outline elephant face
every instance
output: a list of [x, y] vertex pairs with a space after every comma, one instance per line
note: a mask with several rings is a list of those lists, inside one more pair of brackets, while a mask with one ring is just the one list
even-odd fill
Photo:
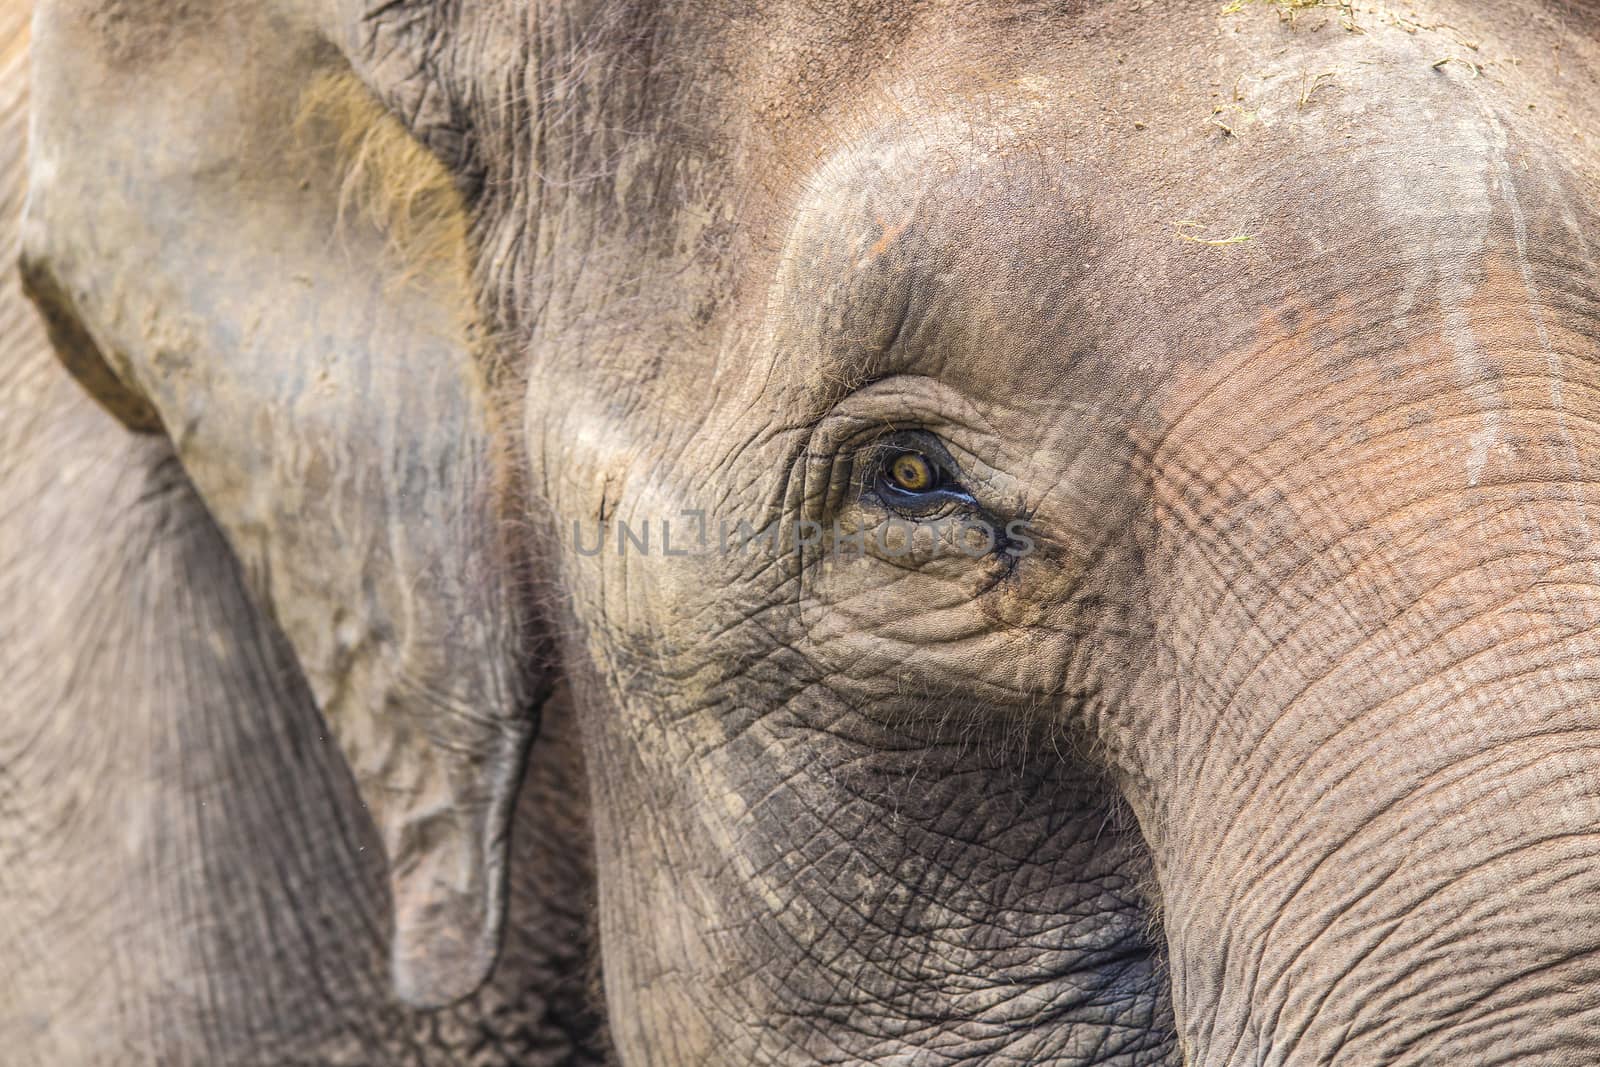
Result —
[[[134, 427], [165, 430], [289, 639], [385, 836], [396, 886], [396, 983], [420, 1003], [468, 990], [491, 958], [505, 805], [541, 693], [559, 676], [580, 706], [594, 822], [606, 1007], [624, 1063], [1297, 1063], [1567, 1062], [1599, 1043], [1592, 828], [1599, 822], [1590, 456], [1596, 295], [1594, 18], [1439, 5], [1424, 17], [1183, 4], [1140, 10], [795, 8], [449, 5], [417, 2], [313, 13], [267, 5], [166, 21], [134, 64], [90, 10], [47, 8], [29, 275], [70, 366]], [[1566, 77], [1512, 60], [1559, 44]], [[341, 210], [366, 183], [388, 210]]]

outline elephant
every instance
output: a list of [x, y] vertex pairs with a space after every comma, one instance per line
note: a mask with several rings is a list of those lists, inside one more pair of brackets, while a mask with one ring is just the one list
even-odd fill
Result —
[[1403, 9], [1349, 0], [829, 0], [823, 3], [447, 0], [40, 0], [32, 17], [26, 188], [8, 322], [0, 533], [3, 819], [3, 1046], [26, 1063], [1263, 1066], [1600, 1063], [1600, 554], [1587, 470], [1600, 451], [1600, 7], [1591, 0], [1424, 0]]

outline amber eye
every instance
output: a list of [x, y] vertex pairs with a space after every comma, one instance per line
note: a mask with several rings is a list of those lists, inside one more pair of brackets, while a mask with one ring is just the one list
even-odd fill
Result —
[[892, 457], [887, 467], [889, 475], [896, 487], [904, 491], [917, 493], [926, 492], [934, 487], [937, 481], [935, 468], [924, 455], [916, 452], [902, 452]]

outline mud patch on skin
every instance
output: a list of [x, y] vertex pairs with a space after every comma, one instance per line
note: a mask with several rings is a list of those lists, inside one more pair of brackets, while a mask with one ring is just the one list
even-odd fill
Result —
[[1405, 270], [1404, 283], [1393, 310], [1394, 321], [1403, 329], [1417, 309], [1436, 306], [1443, 319], [1443, 338], [1452, 354], [1458, 382], [1482, 409], [1482, 426], [1473, 434], [1465, 468], [1468, 485], [1478, 485], [1501, 431], [1505, 402], [1489, 360], [1474, 332], [1472, 308], [1482, 276], [1473, 271], [1484, 250], [1494, 212], [1493, 195], [1498, 179], [1505, 133], [1495, 117], [1486, 113], [1479, 118], [1466, 117], [1457, 121], [1451, 141], [1456, 150], [1440, 161], [1432, 188], [1379, 186], [1389, 196], [1380, 202], [1394, 214], [1399, 231], [1414, 233], [1420, 220], [1425, 227], [1427, 217], [1459, 220], [1449, 231], [1430, 226], [1415, 241], [1427, 254], [1412, 260]]

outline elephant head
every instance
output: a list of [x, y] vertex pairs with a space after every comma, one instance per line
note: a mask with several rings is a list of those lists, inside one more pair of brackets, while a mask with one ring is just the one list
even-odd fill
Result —
[[1600, 1048], [1600, 715], [1595, 468], [1600, 17], [1583, 5], [1429, 3], [1407, 15], [1346, 5], [792, 4], [250, 3], [58, 2], [41, 15], [26, 273], [68, 367], [133, 430], [165, 433], [294, 651], [390, 852], [396, 988], [421, 1005], [469, 991], [492, 960], [507, 809], [541, 696], [559, 678], [577, 702], [589, 775], [606, 1009], [623, 1063], [1564, 1063]]

